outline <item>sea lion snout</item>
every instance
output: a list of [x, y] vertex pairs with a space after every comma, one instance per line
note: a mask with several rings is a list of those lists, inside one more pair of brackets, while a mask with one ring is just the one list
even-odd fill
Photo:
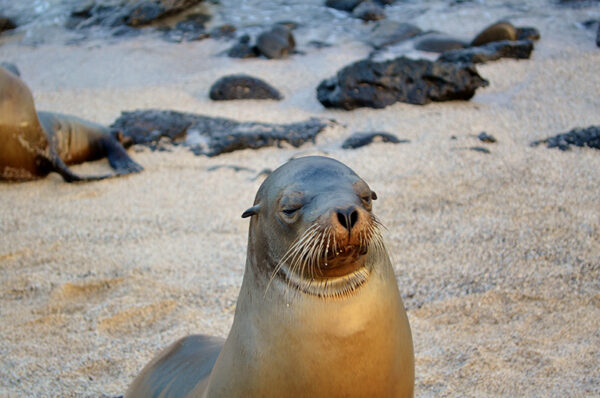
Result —
[[343, 246], [365, 246], [370, 237], [369, 231], [373, 222], [370, 213], [358, 205], [348, 205], [334, 208], [328, 212], [324, 223], [326, 227], [330, 227], [337, 242]]
[[340, 225], [348, 230], [348, 233], [351, 233], [352, 228], [358, 220], [359, 215], [358, 210], [353, 206], [342, 209], [337, 209], [336, 214], [337, 220]]

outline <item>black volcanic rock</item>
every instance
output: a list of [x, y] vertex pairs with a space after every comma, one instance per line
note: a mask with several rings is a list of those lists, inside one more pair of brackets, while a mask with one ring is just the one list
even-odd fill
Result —
[[390, 20], [383, 20], [376, 23], [372, 29], [369, 36], [368, 41], [374, 48], [378, 49], [404, 41], [423, 33], [421, 29], [415, 25], [408, 23], [402, 23]]
[[383, 132], [359, 132], [352, 135], [345, 140], [342, 144], [342, 149], [354, 149], [371, 144], [375, 139], [380, 139], [381, 142], [387, 142], [396, 144], [399, 143], [404, 143], [411, 142], [408, 140], [402, 140], [398, 139], [395, 135], [389, 133]]
[[270, 30], [262, 33], [257, 37], [256, 46], [260, 53], [266, 57], [272, 59], [284, 58], [291, 54], [295, 47], [295, 40], [291, 31], [287, 26], [277, 24]]
[[547, 144], [547, 148], [557, 148], [564, 151], [569, 150], [571, 146], [585, 147], [585, 146], [596, 149], [600, 149], [600, 126], [592, 126], [585, 128], [575, 128], [566, 133], [561, 134], [541, 140], [535, 141], [532, 143], [533, 147], [543, 143]]
[[222, 77], [211, 87], [209, 95], [212, 100], [224, 100], [247, 99], [268, 99], [281, 100], [282, 97], [278, 90], [277, 90], [264, 81], [260, 79], [247, 75], [241, 74], [236, 75], [231, 75]]
[[497, 141], [495, 137], [483, 131], [477, 137], [481, 142], [490, 143], [496, 143]]
[[434, 62], [426, 60], [414, 60], [404, 57], [400, 57], [389, 61], [377, 62], [370, 60], [362, 60], [342, 68], [334, 77], [322, 81], [317, 90], [317, 98], [326, 107], [340, 108], [350, 110], [359, 107], [381, 108], [399, 101], [422, 105], [434, 101], [443, 101], [459, 99], [468, 100], [473, 96], [477, 88], [487, 86], [488, 82], [479, 75], [473, 66]]
[[135, 3], [129, 11], [126, 21], [127, 25], [134, 27], [138, 27], [147, 25], [158, 19], [181, 12], [199, 4], [203, 0], [143, 0]]
[[463, 40], [440, 33], [432, 32], [419, 37], [415, 43], [414, 48], [421, 51], [440, 53], [451, 50], [462, 49], [469, 45]]
[[471, 146], [473, 147], [469, 147], [468, 149], [473, 151], [482, 153], [486, 154], [490, 154], [491, 152], [490, 150], [484, 147], [478, 146]]
[[236, 27], [230, 24], [223, 24], [211, 29], [210, 33], [210, 37], [214, 39], [232, 39], [235, 37], [235, 33], [238, 29]]
[[370, 1], [364, 1], [352, 10], [352, 15], [356, 18], [361, 19], [365, 21], [373, 21], [380, 20], [385, 18], [385, 14], [383, 8], [379, 5]]
[[259, 56], [259, 51], [255, 46], [250, 43], [250, 35], [244, 35], [239, 38], [237, 43], [230, 48], [227, 52], [227, 56], [234, 58], [253, 58]]
[[357, 7], [363, 0], [326, 0], [325, 3], [326, 6], [332, 8], [344, 11], [350, 12], [354, 11], [352, 10]]
[[518, 41], [506, 41], [492, 42], [482, 46], [472, 47], [444, 52], [438, 58], [438, 62], [461, 63], [483, 63], [496, 60], [502, 58], [529, 59], [534, 47], [530, 40], [520, 40]]
[[195, 114], [160, 110], [139, 110], [132, 112], [124, 112], [111, 126], [112, 134], [121, 133], [124, 139], [130, 139], [133, 144], [142, 144], [158, 150], [160, 142], [169, 141], [175, 145], [184, 145], [188, 147], [197, 155], [216, 156], [222, 153], [248, 148], [255, 149], [267, 146], [279, 146], [285, 141], [296, 148], [310, 140], [314, 143], [316, 136], [328, 125], [317, 118], [312, 118], [303, 122], [284, 124], [273, 124], [254, 122], [238, 122], [230, 119], [209, 117]]
[[188, 15], [184, 20], [177, 22], [173, 28], [167, 28], [165, 32], [165, 38], [170, 41], [176, 42], [201, 40], [210, 37], [210, 33], [206, 30], [205, 25], [210, 19], [210, 16], [198, 13], [194, 14]]
[[2, 15], [0, 15], [0, 33], [9, 30], [11, 30], [16, 28], [16, 24], [10, 19], [9, 18]]

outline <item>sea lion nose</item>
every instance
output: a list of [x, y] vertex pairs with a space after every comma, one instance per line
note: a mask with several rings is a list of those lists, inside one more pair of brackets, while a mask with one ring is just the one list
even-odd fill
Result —
[[339, 209], [335, 212], [337, 212], [337, 217], [338, 221], [343, 227], [347, 229], [349, 233], [358, 220], [358, 213], [357, 209], [353, 206], [343, 209]]

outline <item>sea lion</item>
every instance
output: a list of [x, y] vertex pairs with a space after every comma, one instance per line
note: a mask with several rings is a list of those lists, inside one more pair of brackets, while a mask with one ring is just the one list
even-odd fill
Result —
[[479, 46], [487, 44], [492, 42], [508, 40], [509, 41], [513, 41], [517, 40], [518, 36], [518, 32], [516, 28], [509, 22], [505, 21], [501, 21], [487, 27], [480, 32], [471, 42], [471, 46]]
[[414, 354], [410, 327], [391, 264], [382, 241], [380, 224], [372, 213], [372, 201], [378, 197], [362, 179], [344, 164], [329, 158], [314, 156], [291, 160], [270, 174], [259, 188], [253, 205], [241, 217], [251, 217], [249, 231], [246, 267], [231, 330], [226, 340], [199, 335], [185, 337], [166, 349], [148, 364], [130, 385], [126, 397], [412, 397], [414, 382]]
[[106, 127], [72, 116], [48, 112], [36, 112], [32, 95], [25, 83], [16, 75], [4, 68], [0, 67], [0, 179], [15, 180], [28, 180], [42, 177], [53, 171], [58, 172], [66, 181], [96, 180], [114, 176], [110, 174], [97, 176], [79, 176], [70, 171], [66, 164], [74, 164], [107, 156], [110, 164], [116, 171], [115, 176], [144, 170], [141, 166], [132, 160], [116, 137], [112, 135]]

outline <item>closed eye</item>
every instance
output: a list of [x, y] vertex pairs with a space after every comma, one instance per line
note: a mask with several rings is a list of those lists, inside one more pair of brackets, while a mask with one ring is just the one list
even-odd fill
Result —
[[291, 216], [299, 210], [299, 206], [298, 208], [293, 208], [283, 209], [282, 212], [283, 213], [287, 216]]

